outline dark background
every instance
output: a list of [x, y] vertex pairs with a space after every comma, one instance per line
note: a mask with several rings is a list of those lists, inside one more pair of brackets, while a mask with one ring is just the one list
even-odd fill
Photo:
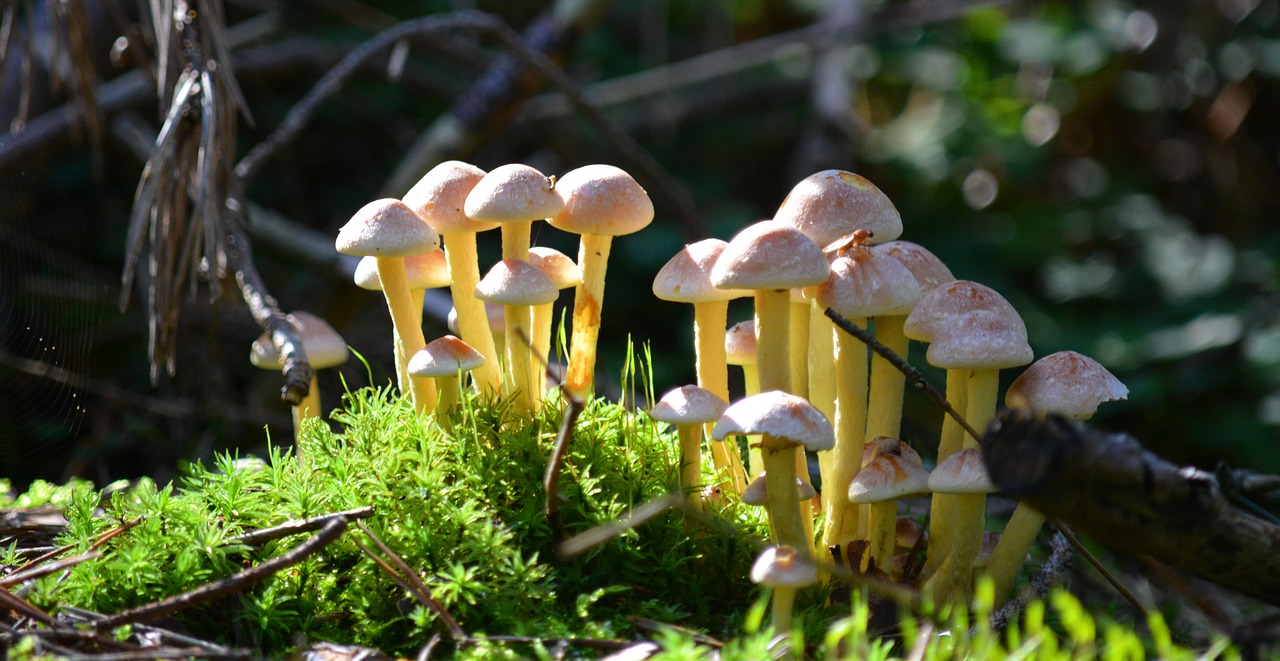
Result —
[[[1132, 389], [1129, 401], [1103, 406], [1097, 423], [1132, 433], [1166, 458], [1208, 466], [1221, 462], [1279, 472], [1280, 332], [1276, 298], [1278, 129], [1280, 54], [1277, 0], [1034, 2], [825, 3], [760, 0], [693, 2], [600, 2], [558, 59], [601, 105], [608, 119], [654, 157], [679, 187], [656, 181], [552, 89], [535, 83], [527, 100], [497, 114], [468, 146], [450, 155], [486, 168], [521, 161], [554, 175], [587, 163], [608, 162], [633, 172], [654, 198], [657, 216], [650, 229], [615, 241], [605, 301], [600, 368], [605, 380], [621, 372], [627, 338], [652, 345], [657, 391], [692, 381], [691, 309], [652, 298], [651, 277], [682, 244], [708, 236], [727, 239], [746, 224], [771, 215], [795, 181], [831, 166], [853, 170], [875, 181], [899, 206], [907, 238], [933, 250], [962, 278], [984, 282], [1002, 293], [1023, 313], [1037, 356], [1069, 347], [1100, 359]], [[286, 443], [291, 434], [277, 374], [257, 371], [247, 361], [249, 344], [260, 332], [237, 297], [210, 301], [205, 287], [183, 307], [175, 377], [149, 382], [147, 321], [137, 302], [118, 310], [126, 227], [143, 160], [122, 138], [128, 126], [157, 130], [161, 103], [150, 93], [111, 111], [96, 159], [83, 130], [58, 132], [27, 157], [0, 166], [0, 472], [20, 486], [33, 479], [171, 477], [179, 461], [210, 458], [215, 451], [260, 452], [268, 437]], [[301, 137], [272, 160], [247, 195], [302, 234], [282, 239], [254, 226], [256, 263], [284, 310], [305, 308], [328, 319], [366, 360], [320, 374], [326, 407], [338, 406], [340, 391], [390, 379], [389, 323], [382, 298], [355, 288], [327, 247], [349, 215], [382, 192], [409, 147], [500, 54], [492, 41], [461, 34], [413, 48], [399, 80], [388, 80], [382, 59], [331, 99]], [[239, 124], [239, 156], [267, 135], [321, 74], [349, 49], [399, 19], [462, 8], [466, 2], [228, 2], [228, 24], [266, 26], [234, 48], [240, 81], [257, 125]], [[100, 90], [128, 69], [107, 63], [108, 47], [136, 20], [134, 3], [88, 3]], [[30, 75], [28, 122], [58, 108], [67, 96], [37, 60]], [[940, 416], [924, 399], [909, 396], [905, 436], [927, 452]], [[23, 83], [18, 56], [10, 52], [0, 102], [0, 126], [13, 127]], [[520, 31], [546, 9], [541, 2], [478, 2]], [[18, 28], [48, 35], [45, 6], [15, 10]], [[535, 226], [534, 241], [576, 256], [576, 238]], [[690, 194], [697, 214], [680, 214], [674, 201], [681, 188]], [[482, 237], [482, 258], [497, 259], [497, 234]], [[428, 340], [446, 332], [438, 320], [427, 319]], [[730, 322], [748, 317], [749, 307], [735, 303]], [[0, 137], [0, 155], [12, 148], [13, 132]]]

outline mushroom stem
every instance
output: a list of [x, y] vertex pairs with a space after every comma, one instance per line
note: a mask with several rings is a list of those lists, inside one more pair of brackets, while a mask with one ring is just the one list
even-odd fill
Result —
[[788, 635], [792, 627], [792, 616], [795, 597], [797, 592], [796, 588], [778, 586], [774, 588], [772, 607], [772, 620], [776, 634]]
[[935, 603], [941, 604], [951, 600], [968, 600], [972, 587], [973, 565], [981, 548], [985, 516], [985, 494], [951, 494], [954, 526], [950, 551], [938, 570], [926, 583], [926, 591], [931, 592]]
[[870, 561], [874, 560], [876, 569], [889, 575], [891, 569], [896, 535], [897, 517], [897, 499], [891, 499], [868, 504], [868, 532], [869, 546], [867, 552], [863, 554], [863, 565], [861, 569], [865, 572]]
[[[831, 481], [824, 487], [827, 516], [823, 539], [824, 546], [844, 545], [858, 536], [858, 506], [849, 502], [846, 496], [850, 483], [861, 467], [867, 415], [867, 386], [868, 366], [865, 346], [851, 335], [840, 333], [835, 340], [836, 403], [835, 426], [835, 445], [831, 453]], [[865, 318], [851, 320], [860, 325], [865, 325]]]
[[791, 393], [807, 399], [809, 395], [808, 356], [809, 328], [810, 324], [809, 301], [790, 302], [789, 330], [790, 378]]
[[[407, 364], [408, 358], [426, 346], [420, 323], [414, 321], [419, 317], [414, 314], [403, 258], [377, 257], [378, 271], [396, 335], [395, 340], [400, 350], [398, 355], [397, 374], [406, 368], [401, 363]], [[436, 397], [434, 384], [410, 378], [407, 385], [416, 410], [421, 414], [433, 411]], [[417, 313], [421, 315], [421, 305]]]
[[759, 373], [759, 386], [762, 392], [777, 390], [790, 393], [789, 336], [790, 297], [789, 290], [754, 290], [755, 310], [755, 326], [757, 353], [757, 366]]
[[554, 301], [553, 302], [532, 306], [532, 336], [533, 349], [531, 353], [529, 362], [530, 374], [531, 396], [535, 409], [540, 409], [546, 388], [546, 370], [553, 361], [551, 353], [551, 340], [553, 327]]
[[579, 396], [585, 395], [592, 388], [596, 358], [596, 351], [608, 258], [610, 253], [612, 237], [607, 235], [583, 234], [580, 239], [579, 264], [583, 279], [575, 290], [570, 362], [565, 383], [571, 392]]
[[761, 389], [759, 371], [758, 365], [742, 365], [744, 384], [744, 395], [749, 397], [760, 393]]
[[527, 341], [531, 324], [531, 306], [513, 305], [504, 305], [506, 331], [505, 347], [508, 364], [507, 369], [509, 380], [509, 394], [514, 396], [513, 410], [520, 415], [528, 415], [534, 412], [530, 364], [530, 353]]
[[800, 451], [799, 446], [783, 441], [775, 440], [766, 434], [761, 443], [762, 458], [764, 462], [769, 514], [775, 533], [775, 545], [789, 545], [804, 553], [809, 553], [812, 542], [806, 538], [801, 514], [799, 496], [795, 483], [795, 456]]
[[694, 524], [692, 513], [701, 512], [702, 508], [701, 489], [701, 455], [700, 450], [703, 431], [700, 424], [681, 424], [677, 426], [680, 448], [680, 487], [685, 496], [688, 507], [685, 516], [686, 527], [691, 528]]
[[295, 450], [299, 463], [303, 464], [302, 435], [303, 421], [309, 418], [320, 417], [320, 401], [318, 380], [313, 369], [308, 394], [296, 405], [291, 407], [295, 437]]
[[[833, 375], [834, 335], [834, 325], [814, 299], [808, 312], [810, 318], [808, 348], [809, 401], [830, 420], [835, 420], [835, 379]], [[832, 469], [832, 453], [818, 453], [820, 475], [824, 484], [830, 484]]]
[[[865, 443], [880, 437], [898, 438], [900, 430], [905, 375], [877, 353], [871, 357], [869, 396]], [[897, 515], [896, 499], [874, 503], [868, 509], [869, 552], [864, 557], [874, 558], [877, 568], [887, 572], [892, 559]], [[875, 319], [875, 336], [896, 354], [905, 358], [908, 348], [908, 340], [902, 332], [905, 316], [882, 316]]]
[[458, 331], [461, 339], [476, 349], [485, 359], [484, 363], [471, 373], [481, 392], [495, 393], [500, 391], [501, 383], [500, 363], [489, 325], [483, 302], [475, 297], [474, 290], [479, 279], [476, 237], [475, 232], [463, 232], [443, 235], [451, 283], [451, 294], [458, 317]]
[[[994, 417], [998, 395], [998, 377], [999, 371], [995, 369], [975, 369], [970, 372], [968, 382], [965, 415], [967, 422], [981, 434]], [[963, 447], [978, 447], [978, 440], [973, 438], [962, 432], [961, 436]]]
[[529, 248], [531, 241], [531, 233], [532, 221], [514, 221], [501, 224], [502, 252], [503, 259], [510, 259], [528, 261], [529, 257]]
[[[954, 499], [951, 494], [934, 494], [931, 499], [929, 523], [929, 539], [925, 566], [921, 574], [928, 577], [939, 569], [951, 550], [951, 533], [953, 528], [954, 516], [952, 509]], [[945, 414], [943, 422], [936, 463], [940, 463], [963, 447], [965, 431], [951, 416]], [[947, 370], [946, 401], [957, 411], [966, 410], [967, 394], [967, 370]]]
[[1021, 503], [1015, 509], [1004, 530], [987, 566], [987, 572], [992, 577], [995, 588], [995, 596], [998, 604], [1007, 600], [1018, 574], [1025, 562], [1027, 554], [1040, 530], [1045, 519], [1041, 513]]
[[[728, 301], [694, 302], [694, 328], [697, 381], [699, 385], [728, 402], [729, 397], [725, 343]], [[728, 441], [711, 440], [711, 429], [715, 424], [709, 424], [705, 430], [715, 470], [729, 474], [730, 483], [722, 486], [731, 488], [734, 493], [741, 494], [747, 483], [745, 472], [735, 447], [731, 450]]]

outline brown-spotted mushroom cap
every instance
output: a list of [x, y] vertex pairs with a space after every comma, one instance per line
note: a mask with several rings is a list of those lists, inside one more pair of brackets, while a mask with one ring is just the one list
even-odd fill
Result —
[[848, 491], [848, 498], [852, 503], [861, 504], [896, 499], [904, 496], [926, 492], [928, 488], [929, 472], [920, 465], [903, 456], [891, 454], [882, 454], [860, 469], [851, 482]]
[[[758, 506], [764, 506], [768, 504], [768, 490], [765, 471], [756, 476], [743, 491], [741, 497], [742, 502], [747, 505]], [[814, 498], [818, 495], [815, 487], [796, 476], [795, 480], [799, 501], [805, 501]]]
[[873, 246], [873, 250], [886, 254], [898, 261], [908, 268], [916, 279], [923, 295], [940, 286], [957, 280], [948, 267], [935, 255], [924, 247], [909, 241], [897, 240]]
[[979, 448], [965, 448], [954, 453], [936, 467], [929, 475], [928, 486], [931, 491], [938, 493], [961, 494], [979, 494], [994, 493], [997, 489], [988, 476]]
[[685, 385], [667, 392], [650, 410], [650, 416], [655, 420], [672, 424], [703, 424], [718, 421], [729, 404], [709, 390], [695, 385]]
[[854, 173], [838, 170], [825, 170], [806, 177], [794, 186], [774, 216], [774, 221], [798, 228], [821, 246], [825, 246], [860, 229], [871, 233], [870, 244], [887, 242], [898, 238], [902, 232], [901, 216], [887, 196], [868, 180]]
[[879, 436], [864, 444], [861, 460], [861, 465], [865, 466], [880, 456], [889, 454], [903, 457], [909, 461], [922, 465], [922, 460], [919, 454], [907, 443], [898, 439], [886, 436]]
[[558, 289], [564, 289], [575, 286], [582, 281], [582, 273], [576, 262], [561, 252], [549, 247], [530, 247], [529, 252], [529, 262], [536, 267], [544, 272]]
[[1073, 351], [1060, 351], [1037, 360], [1011, 384], [1005, 395], [1005, 402], [1008, 407], [1060, 413], [1078, 420], [1090, 419], [1102, 402], [1127, 399], [1128, 388], [1104, 367], [1093, 359]]
[[522, 164], [508, 164], [496, 168], [485, 175], [472, 189], [465, 199], [464, 214], [475, 221], [497, 223], [531, 221], [549, 218], [559, 213], [564, 208], [564, 201], [555, 188], [555, 180], [543, 174], [536, 169]]
[[756, 584], [771, 587], [799, 588], [814, 584], [817, 579], [817, 566], [792, 547], [786, 545], [766, 548], [754, 563], [750, 574], [751, 580]]
[[[412, 255], [405, 258], [406, 277], [409, 289], [429, 289], [447, 287], [451, 282], [445, 252], [436, 250], [431, 252]], [[365, 256], [358, 262], [353, 281], [358, 287], [369, 290], [381, 291], [382, 287], [377, 268], [376, 258]]]
[[820, 246], [793, 226], [762, 220], [742, 230], [728, 243], [711, 271], [711, 280], [715, 287], [733, 289], [761, 289], [780, 290], [819, 284], [826, 281], [830, 265]]
[[403, 197], [404, 203], [441, 234], [488, 231], [497, 227], [497, 223], [480, 221], [467, 216], [464, 211], [465, 202], [469, 194], [486, 173], [476, 166], [459, 161], [447, 161], [441, 163], [428, 172]]
[[1025, 326], [1016, 312], [979, 310], [957, 316], [942, 326], [932, 339], [925, 357], [930, 364], [945, 369], [1003, 369], [1029, 364], [1033, 358], [1033, 352], [1028, 343]]
[[942, 328], [951, 324], [951, 320], [963, 314], [979, 310], [997, 312], [1006, 312], [1016, 315], [1014, 308], [1004, 297], [987, 286], [967, 280], [957, 280], [932, 289], [922, 296], [904, 322], [904, 333], [909, 339], [932, 343], [934, 335]]
[[659, 299], [687, 303], [725, 301], [750, 295], [751, 291], [717, 288], [711, 283], [710, 274], [716, 262], [728, 244], [723, 240], [711, 238], [687, 245], [664, 265], [655, 276], [652, 287], [653, 294]]
[[[323, 369], [343, 364], [348, 360], [349, 351], [343, 338], [326, 322], [316, 315], [303, 311], [296, 311], [285, 316], [297, 332], [308, 362], [316, 369]], [[257, 367], [270, 370], [283, 370], [278, 353], [269, 336], [264, 334], [253, 342], [251, 349], [250, 362]]]
[[396, 258], [434, 251], [439, 248], [439, 238], [437, 232], [399, 199], [385, 198], [368, 203], [356, 212], [340, 230], [335, 245], [338, 252], [352, 255]]
[[726, 332], [725, 341], [726, 359], [728, 365], [757, 365], [756, 337], [754, 329], [754, 320], [747, 320], [733, 325]]
[[720, 441], [730, 434], [755, 435], [763, 434], [776, 440], [804, 446], [809, 451], [829, 450], [834, 444], [834, 434], [831, 426], [824, 415], [805, 399], [780, 391], [769, 391], [742, 399], [728, 407], [714, 428], [712, 438]]
[[476, 297], [484, 301], [513, 306], [538, 305], [555, 301], [558, 296], [558, 290], [546, 274], [525, 260], [507, 260], [499, 261], [477, 284], [475, 290]]
[[557, 183], [557, 188], [564, 201], [563, 210], [548, 219], [549, 224], [561, 230], [578, 234], [591, 234], [609, 236], [618, 236], [637, 232], [650, 224], [655, 216], [652, 202], [642, 187], [625, 170], [609, 165], [596, 164], [580, 167], [564, 174]]
[[872, 317], [896, 313], [900, 309], [914, 305], [921, 295], [918, 283], [907, 267], [891, 257], [863, 246], [854, 246], [844, 251], [831, 262], [829, 278], [817, 288], [817, 301], [822, 308], [830, 307], [840, 314], [851, 317]]
[[431, 342], [411, 358], [408, 364], [408, 371], [412, 376], [436, 378], [457, 376], [461, 372], [468, 372], [483, 365], [485, 361], [484, 356], [462, 340], [452, 335], [447, 335]]

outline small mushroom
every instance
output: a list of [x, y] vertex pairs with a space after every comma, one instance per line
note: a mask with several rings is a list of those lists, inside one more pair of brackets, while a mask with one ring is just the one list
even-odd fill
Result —
[[[650, 416], [655, 420], [677, 425], [680, 453], [680, 489], [685, 493], [690, 511], [701, 511], [701, 455], [700, 450], [704, 424], [719, 420], [728, 405], [722, 398], [708, 390], [694, 385], [686, 385], [668, 392], [650, 409]], [[686, 524], [690, 522], [686, 515]]]
[[[313, 369], [308, 396], [292, 408], [295, 438], [300, 434], [303, 420], [310, 417], [319, 417], [321, 404], [319, 388], [315, 370], [339, 366], [348, 360], [349, 351], [342, 337], [326, 322], [316, 315], [303, 311], [296, 311], [285, 316], [298, 333], [307, 359]], [[251, 346], [250, 361], [254, 366], [269, 370], [281, 370], [283, 366], [270, 336], [263, 334]]]
[[[977, 448], [964, 448], [940, 463], [929, 476], [928, 485], [931, 492], [954, 495], [953, 519], [956, 524], [950, 535], [952, 542], [936, 573], [928, 579], [925, 590], [931, 591], [937, 604], [954, 599], [967, 603], [972, 589], [973, 566], [980, 550], [985, 522], [985, 495], [997, 491], [985, 469], [980, 452]], [[928, 553], [934, 553], [936, 549], [931, 546]]]
[[460, 382], [463, 375], [481, 366], [485, 360], [484, 356], [462, 340], [452, 335], [447, 335], [430, 342], [409, 360], [408, 371], [413, 378], [430, 378], [436, 381], [439, 398], [436, 410], [437, 418], [448, 420], [452, 418], [454, 408], [460, 398]]
[[[868, 537], [869, 547], [864, 557], [864, 563], [874, 560], [876, 568], [888, 572], [891, 568], [897, 524], [897, 498], [928, 492], [928, 474], [914, 450], [908, 454], [897, 452], [886, 452], [874, 458], [861, 469], [850, 483], [847, 494], [849, 502], [870, 505]], [[896, 446], [900, 443], [894, 439], [888, 439]]]
[[507, 339], [506, 343], [508, 391], [514, 398], [513, 410], [522, 416], [534, 413], [533, 383], [531, 383], [530, 354], [523, 338], [532, 337], [527, 312], [531, 306], [549, 303], [556, 299], [558, 291], [547, 275], [527, 261], [504, 259], [495, 265], [478, 283], [475, 290], [477, 298], [484, 301], [502, 304], [506, 318]]
[[[446, 287], [450, 285], [450, 277], [445, 255], [442, 251], [436, 251], [405, 257], [405, 270], [411, 297], [411, 307], [416, 316], [416, 322], [420, 327], [426, 289]], [[382, 291], [381, 281], [378, 275], [376, 258], [367, 256], [361, 258], [357, 265], [353, 280], [359, 288], [374, 291]], [[404, 369], [408, 359], [395, 355], [397, 369]], [[398, 383], [407, 383], [409, 378], [407, 374], [397, 373]], [[395, 351], [401, 350], [402, 345], [396, 332]]]
[[[533, 395], [536, 406], [540, 406], [547, 380], [546, 371], [556, 361], [551, 349], [552, 341], [554, 302], [534, 306], [532, 321], [533, 335], [532, 339], [535, 358], [531, 359], [531, 382], [535, 389]], [[581, 271], [574, 261], [559, 251], [548, 247], [530, 247], [529, 252], [529, 262], [544, 272], [558, 290], [575, 287], [581, 282], [582, 276]]]
[[780, 545], [766, 548], [753, 565], [750, 576], [753, 582], [760, 585], [773, 588], [772, 617], [775, 632], [785, 635], [791, 630], [795, 595], [798, 589], [817, 583], [817, 567], [803, 552], [789, 545]]

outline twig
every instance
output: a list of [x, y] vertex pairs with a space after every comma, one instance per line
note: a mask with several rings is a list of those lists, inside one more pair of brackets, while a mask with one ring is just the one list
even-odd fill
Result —
[[613, 651], [620, 650], [633, 645], [635, 641], [627, 641], [608, 639], [560, 637], [517, 636], [511, 635], [493, 635], [488, 636], [468, 638], [461, 642], [468, 644], [473, 644], [485, 642], [493, 642], [511, 644], [538, 644], [548, 647], [565, 646], [604, 651]]
[[227, 544], [241, 544], [249, 546], [256, 546], [270, 541], [297, 534], [321, 529], [330, 521], [336, 518], [342, 517], [350, 521], [364, 519], [373, 515], [374, 511], [372, 507], [367, 506], [339, 512], [326, 514], [298, 520], [291, 520], [272, 527], [249, 531], [228, 539]]
[[56, 621], [52, 617], [42, 610], [32, 605], [25, 600], [4, 588], [0, 587], [0, 607], [17, 612], [26, 617], [30, 618], [48, 626], [53, 627], [57, 625]]
[[969, 434], [976, 440], [980, 440], [981, 436], [947, 401], [945, 397], [931, 385], [922, 373], [880, 342], [870, 333], [831, 308], [827, 308], [824, 313], [838, 327], [861, 341], [905, 375], [909, 382], [918, 390], [922, 391], [941, 409], [955, 420]]
[[27, 570], [14, 572], [0, 580], [0, 588], [4, 588], [55, 573], [101, 556], [98, 552], [89, 552], [69, 558], [44, 564]]
[[1132, 592], [1116, 577], [1105, 566], [1079, 539], [1067, 524], [1056, 520], [1051, 523], [1061, 536], [1065, 538], [1076, 551], [1080, 553], [1129, 604], [1140, 614], [1147, 615], [1147, 610]]
[[1030, 587], [991, 615], [990, 623], [993, 630], [1002, 631], [1023, 611], [1030, 600], [1041, 600], [1046, 596], [1053, 585], [1059, 583], [1063, 574], [1069, 566], [1071, 545], [1066, 535], [1056, 534], [1050, 540], [1051, 553], [1039, 571], [1031, 580]]
[[[85, 552], [93, 552], [108, 541], [140, 524], [145, 518], [140, 516], [131, 521], [124, 523], [112, 529], [97, 534]], [[75, 545], [65, 545], [31, 560], [15, 571], [15, 575], [20, 573], [75, 548]], [[12, 575], [5, 580], [13, 579]], [[4, 581], [0, 581], [0, 585], [4, 585]]]
[[613, 521], [592, 528], [560, 543], [556, 548], [557, 555], [562, 559], [569, 559], [622, 534], [650, 520], [668, 508], [678, 505], [683, 498], [682, 494], [668, 494], [633, 507]]
[[561, 516], [560, 506], [562, 497], [559, 491], [559, 477], [565, 461], [569, 445], [572, 441], [574, 428], [578, 419], [585, 409], [585, 402], [575, 397], [571, 391], [562, 383], [558, 387], [567, 404], [567, 408], [546, 467], [543, 482], [546, 498], [544, 513], [552, 532], [553, 542], [559, 542], [566, 536]]
[[370, 557], [394, 579], [437, 615], [450, 631], [455, 640], [463, 640], [467, 638], [467, 634], [441, 603], [437, 601], [424, 581], [393, 551], [361, 521], [357, 521], [357, 525], [391, 561], [395, 566], [395, 570], [357, 541], [357, 546]]
[[174, 596], [120, 612], [91, 623], [94, 629], [108, 629], [135, 622], [148, 621], [174, 614], [186, 609], [245, 589], [288, 567], [296, 565], [334, 541], [343, 534], [347, 526], [347, 519], [340, 517], [330, 521], [313, 537], [287, 552], [219, 581], [207, 584]]

